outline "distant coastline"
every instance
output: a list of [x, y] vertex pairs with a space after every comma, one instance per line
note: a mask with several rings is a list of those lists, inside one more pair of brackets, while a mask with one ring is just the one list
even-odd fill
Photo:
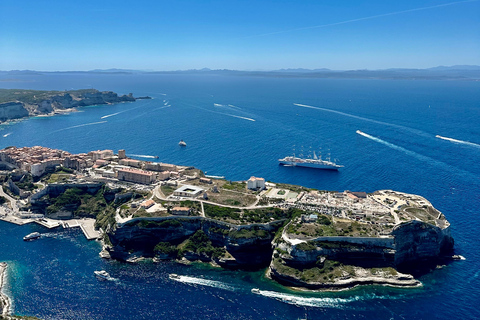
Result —
[[16, 89], [0, 89], [0, 123], [36, 116], [48, 116], [76, 111], [78, 107], [109, 104], [125, 102], [133, 102], [139, 99], [152, 99], [148, 96], [145, 96], [136, 98], [131, 94], [119, 96], [118, 94], [110, 91], [101, 92], [95, 89], [90, 89], [63, 91], [49, 91]]
[[[199, 69], [164, 71], [151, 71], [127, 69], [99, 69], [87, 71], [45, 71], [23, 70], [0, 71], [0, 75], [13, 76], [51, 74], [143, 74], [191, 74], [243, 76], [266, 77], [291, 78], [314, 78], [337, 79], [368, 79], [403, 80], [449, 80], [480, 81], [480, 66], [472, 65], [456, 65], [454, 66], [439, 66], [431, 68], [420, 69], [412, 68], [394, 68], [371, 70], [366, 69], [350, 70], [333, 70], [325, 68], [315, 69], [295, 68], [291, 68], [275, 70], [247, 70], [213, 69], [205, 68]], [[8, 81], [21, 81], [21, 79], [11, 78]]]

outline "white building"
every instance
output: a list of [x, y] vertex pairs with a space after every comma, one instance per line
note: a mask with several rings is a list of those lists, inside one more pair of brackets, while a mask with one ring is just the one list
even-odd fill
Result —
[[198, 196], [204, 191], [202, 188], [195, 186], [189, 185], [185, 185], [175, 190], [173, 194], [174, 194], [174, 196], [188, 197], [192, 197], [193, 198]]
[[265, 179], [263, 178], [256, 177], [252, 176], [248, 181], [247, 179], [247, 188], [253, 190], [263, 190], [265, 187]]

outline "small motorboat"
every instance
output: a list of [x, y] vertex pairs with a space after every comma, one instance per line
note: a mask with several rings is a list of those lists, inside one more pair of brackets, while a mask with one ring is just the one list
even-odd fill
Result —
[[32, 233], [31, 233], [23, 237], [24, 242], [25, 241], [29, 241], [37, 239], [42, 235], [38, 232], [34, 232]]
[[180, 276], [177, 274], [169, 274], [169, 278], [172, 279], [180, 279]]
[[179, 145], [182, 146], [186, 146], [186, 142], [182, 140], [180, 140]]
[[252, 293], [259, 294], [260, 292], [261, 291], [257, 288], [252, 288], [251, 291]]
[[111, 278], [108, 272], [104, 270], [99, 270], [101, 271], [94, 271], [95, 276], [96, 276], [101, 279], [108, 280], [112, 279]]

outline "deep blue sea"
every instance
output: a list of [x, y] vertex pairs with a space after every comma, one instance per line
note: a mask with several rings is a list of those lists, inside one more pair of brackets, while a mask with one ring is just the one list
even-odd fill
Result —
[[[329, 190], [373, 191], [380, 189], [392, 189], [424, 196], [450, 220], [457, 254], [465, 256], [466, 260], [452, 263], [420, 278], [424, 286], [417, 289], [398, 289], [371, 286], [335, 293], [295, 293], [263, 277], [264, 269], [257, 272], [226, 271], [200, 265], [185, 266], [171, 263], [129, 265], [99, 258], [100, 244], [85, 240], [80, 231], [48, 231], [37, 225], [17, 226], [0, 221], [0, 260], [9, 262], [6, 293], [12, 297], [14, 313], [50, 319], [295, 319], [307, 316], [311, 319], [478, 319], [480, 295], [480, 129], [480, 82], [461, 81], [346, 80], [218, 76], [214, 75], [106, 74], [60, 74], [0, 75], [0, 87], [53, 90], [93, 88], [138, 96], [149, 95], [155, 99], [113, 105], [86, 107], [78, 112], [50, 117], [40, 117], [0, 126], [0, 147], [41, 145], [77, 153], [100, 149], [125, 149], [129, 155], [159, 156], [158, 161], [195, 166], [212, 175], [222, 175], [231, 180], [244, 180], [254, 175], [276, 182], [282, 182]], [[345, 167], [336, 172], [278, 166], [277, 159], [291, 154], [328, 153]], [[117, 280], [100, 282], [93, 276], [93, 270], [106, 269]], [[21, 238], [33, 231], [46, 233], [40, 240], [26, 243]], [[189, 276], [182, 283], [168, 279], [169, 272]], [[296, 295], [296, 305], [282, 302], [281, 297]], [[259, 287], [265, 295], [250, 293], [252, 287]], [[187, 148], [177, 146], [180, 139], [186, 140]], [[437, 138], [436, 135], [455, 139], [459, 142]], [[357, 134], [356, 129], [366, 133], [368, 137]]]

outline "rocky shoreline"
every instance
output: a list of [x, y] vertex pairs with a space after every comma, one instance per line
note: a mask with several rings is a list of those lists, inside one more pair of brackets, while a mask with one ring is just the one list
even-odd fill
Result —
[[3, 292], [3, 288], [5, 280], [7, 264], [5, 262], [1, 262], [3, 263], [0, 263], [0, 308], [2, 312], [1, 315], [2, 317], [6, 318], [9, 316], [10, 312], [10, 301], [8, 297]]
[[9, 89], [0, 89], [0, 122], [4, 122], [36, 116], [49, 116], [69, 112], [76, 111], [78, 107], [109, 104], [125, 102], [133, 102], [139, 99], [152, 99], [147, 96], [135, 98], [132, 94], [118, 96], [118, 94], [110, 91], [100, 91], [93, 89], [62, 91], [43, 91], [31, 90]]

